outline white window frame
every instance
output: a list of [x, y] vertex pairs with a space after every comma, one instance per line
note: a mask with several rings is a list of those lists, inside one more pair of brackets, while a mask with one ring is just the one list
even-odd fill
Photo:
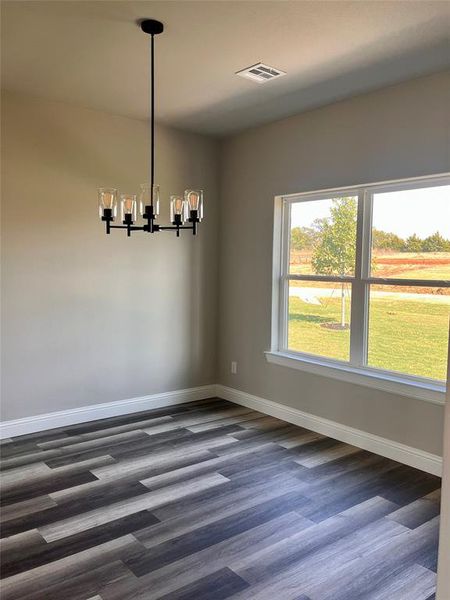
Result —
[[[450, 173], [436, 175], [322, 190], [275, 197], [272, 305], [271, 350], [265, 353], [268, 362], [379, 389], [393, 393], [421, 399], [439, 404], [445, 404], [445, 382], [367, 366], [369, 295], [370, 284], [380, 284], [437, 287], [450, 287], [450, 281], [379, 278], [370, 274], [373, 194], [450, 184]], [[323, 199], [332, 195], [339, 196], [350, 195], [358, 197], [355, 275], [348, 277], [321, 275], [289, 275], [289, 246], [291, 205], [299, 202]], [[352, 288], [350, 343], [350, 357], [349, 362], [296, 351], [289, 349], [287, 336], [288, 318], [289, 284], [291, 280], [335, 282], [351, 282]]]

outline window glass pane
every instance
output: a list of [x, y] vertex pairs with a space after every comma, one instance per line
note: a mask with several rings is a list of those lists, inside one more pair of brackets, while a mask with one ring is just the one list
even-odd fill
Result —
[[368, 361], [369, 366], [395, 371], [407, 374], [440, 380], [444, 380], [446, 376], [448, 329], [450, 310], [450, 288], [432, 288], [404, 286], [372, 285], [370, 289], [369, 318]]
[[349, 361], [350, 349], [350, 324], [351, 284], [290, 281], [289, 290], [288, 341], [288, 349], [291, 350], [345, 361]]
[[439, 279], [450, 280], [450, 185], [374, 194], [373, 207], [372, 251], [372, 277], [434, 280]]
[[291, 203], [290, 255], [290, 274], [312, 274], [342, 276], [354, 275], [355, 263], [357, 205], [357, 197], [353, 196], [337, 197], [318, 200]]

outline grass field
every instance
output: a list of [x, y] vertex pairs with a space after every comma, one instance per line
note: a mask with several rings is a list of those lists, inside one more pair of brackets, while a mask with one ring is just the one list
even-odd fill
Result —
[[[372, 298], [370, 304], [368, 364], [372, 366], [440, 380], [445, 380], [448, 327], [450, 304], [444, 296], [441, 302], [388, 298]], [[340, 323], [341, 302], [338, 297], [320, 299], [321, 305], [307, 303], [299, 298], [291, 297], [289, 303], [289, 349], [344, 360], [349, 360], [350, 338], [350, 330], [329, 329], [328, 323]], [[350, 300], [346, 299], [348, 315], [350, 308]]]
[[[369, 316], [369, 337], [368, 362], [370, 366], [441, 380], [446, 378], [447, 343], [450, 309], [450, 287], [419, 288], [405, 285], [392, 287], [377, 284], [372, 286]], [[332, 328], [340, 323], [341, 302], [338, 289], [331, 299], [318, 290], [316, 298], [309, 302], [308, 298], [290, 297], [289, 312], [289, 349], [343, 360], [349, 360], [350, 342], [350, 331]], [[450, 280], [450, 253], [404, 253], [383, 251], [373, 255], [373, 276], [385, 278], [403, 278], [429, 280]], [[292, 251], [289, 271], [294, 274], [313, 273], [311, 265], [311, 252]], [[290, 281], [292, 288], [308, 287], [313, 296], [316, 289], [330, 286], [321, 282]], [[350, 315], [350, 298], [346, 299], [346, 314]], [[423, 298], [417, 298], [417, 293], [425, 294]], [[382, 292], [393, 292], [399, 295], [387, 294]]]

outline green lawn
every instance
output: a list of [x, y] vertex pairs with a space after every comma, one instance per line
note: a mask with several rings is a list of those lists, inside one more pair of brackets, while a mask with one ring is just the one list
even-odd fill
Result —
[[[369, 334], [369, 365], [410, 374], [444, 380], [446, 375], [446, 363], [448, 328], [450, 305], [446, 303], [404, 299], [386, 298], [372, 298], [370, 305]], [[289, 302], [289, 349], [296, 350], [343, 360], [349, 360], [350, 331], [331, 329], [323, 325], [340, 322], [340, 298], [321, 298], [321, 305], [311, 304], [292, 296]], [[347, 299], [347, 315], [350, 310], [350, 301]]]

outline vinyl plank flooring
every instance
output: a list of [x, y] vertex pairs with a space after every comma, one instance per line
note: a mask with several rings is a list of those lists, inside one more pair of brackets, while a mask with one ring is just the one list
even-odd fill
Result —
[[266, 499], [270, 499], [294, 491], [300, 494], [297, 481], [294, 477], [283, 474], [277, 474], [268, 481], [265, 480], [235, 483], [231, 481], [220, 489], [218, 487], [209, 489], [193, 498], [186, 498], [183, 503], [172, 503], [155, 509], [155, 513], [161, 521], [179, 517], [186, 518], [193, 518], [198, 515], [210, 514], [212, 510], [215, 516], [221, 510], [223, 515], [230, 510], [234, 511], [256, 505]]
[[170, 470], [198, 462], [202, 460], [207, 460], [215, 455], [206, 449], [189, 451], [183, 450], [173, 450], [170, 446], [165, 452], [163, 451], [156, 453], [149, 452], [147, 456], [142, 456], [138, 458], [119, 461], [117, 465], [108, 466], [93, 470], [93, 472], [100, 481], [114, 481], [122, 476], [129, 477], [133, 475], [137, 479], [166, 472]]
[[121, 502], [112, 504], [54, 523], [40, 527], [39, 532], [48, 543], [97, 526], [142, 510], [151, 510], [160, 506], [180, 500], [190, 495], [194, 495], [205, 489], [227, 483], [228, 479], [218, 474], [208, 474], [191, 480], [187, 483], [175, 484], [160, 490], [153, 491]]
[[[25, 481], [16, 479], [5, 483], [2, 487], [2, 494], [19, 487], [34, 485], [38, 488], [53, 480], [59, 476], [63, 476], [67, 477], [73, 474], [87, 472], [94, 468], [117, 462], [110, 455], [102, 456], [55, 468], [50, 468], [41, 473], [38, 471], [27, 476]], [[8, 470], [6, 473], [9, 474]]]
[[85, 483], [94, 481], [98, 478], [90, 471], [84, 471], [77, 473], [71, 473], [68, 475], [58, 475], [51, 477], [47, 477], [42, 480], [37, 480], [29, 482], [25, 482], [20, 486], [16, 486], [11, 489], [2, 491], [1, 498], [1, 505], [7, 505], [27, 500], [28, 499], [38, 497], [60, 489], [65, 489]]
[[2, 581], [2, 600], [21, 600], [29, 594], [34, 593], [35, 589], [48, 587], [63, 582], [69, 578], [75, 577], [87, 571], [134, 554], [138, 554], [142, 551], [142, 547], [131, 534], [129, 534], [78, 553], [9, 577]]
[[33, 548], [21, 547], [16, 553], [8, 552], [2, 559], [1, 570], [4, 577], [11, 576], [77, 553], [84, 550], [125, 535], [158, 522], [157, 518], [149, 511], [143, 510], [98, 526], [77, 534], [68, 536], [60, 540], [42, 545], [37, 545]]
[[0, 447], [0, 455], [3, 460], [16, 456], [20, 456], [26, 454], [38, 451], [39, 448], [35, 441], [25, 441], [21, 443], [16, 443], [12, 442], [8, 444], [3, 443]]
[[417, 564], [418, 564], [436, 573], [437, 572], [438, 554], [438, 549], [437, 544], [431, 548], [427, 548], [416, 560]]
[[242, 424], [249, 421], [253, 421], [263, 416], [261, 415], [263, 414], [252, 411], [238, 416], [224, 418], [216, 420], [198, 424], [187, 426], [186, 428], [193, 433], [197, 433], [214, 429], [222, 428], [227, 425], [234, 424]]
[[53, 450], [46, 450], [50, 454], [57, 454], [57, 455], [46, 458], [45, 462], [52, 469], [97, 458], [103, 455], [109, 455], [113, 457], [120, 452], [121, 449], [127, 451], [145, 446], [149, 442], [148, 437], [143, 431], [136, 430], [108, 437], [104, 437], [99, 440], [90, 440], [71, 445], [67, 445]]
[[425, 498], [421, 498], [400, 508], [388, 517], [404, 525], [409, 528], [413, 529], [421, 525], [439, 514], [439, 505], [431, 500]]
[[166, 450], [170, 446], [174, 451], [178, 449], [185, 449], [189, 451], [196, 448], [201, 449], [203, 448], [214, 451], [214, 446], [229, 446], [237, 441], [230, 437], [226, 434], [232, 433], [238, 430], [237, 425], [229, 425], [220, 430], [220, 434], [216, 431], [207, 431], [194, 434], [185, 428], [150, 437], [145, 440], [140, 440], [139, 444], [134, 448], [130, 445], [129, 447], [121, 446], [111, 452], [112, 456], [122, 460], [138, 458], [142, 456], [147, 456], [150, 452], [155, 453]]
[[364, 591], [364, 596], [358, 600], [428, 600], [430, 596], [436, 588], [436, 574], [425, 568], [419, 565], [414, 564], [391, 577], [388, 577], [373, 590], [369, 592]]
[[170, 444], [166, 451], [160, 450], [154, 453], [148, 453], [142, 457], [124, 459], [117, 465], [111, 465], [92, 470], [93, 474], [99, 478], [104, 480], [110, 478], [114, 479], [123, 472], [130, 473], [130, 470], [138, 471], [143, 467], [150, 465], [155, 466], [159, 460], [162, 466], [170, 462], [178, 459], [182, 461], [189, 455], [197, 456], [202, 452], [211, 452], [215, 453], [219, 448], [233, 446], [239, 442], [235, 439], [224, 436], [220, 436], [213, 440], [203, 440], [189, 444], [185, 447], [172, 448]]
[[263, 550], [241, 560], [236, 565], [233, 561], [229, 564], [250, 583], [256, 583], [267, 577], [275, 575], [297, 562], [305, 559], [338, 542], [362, 527], [366, 526], [377, 521], [395, 509], [396, 505], [381, 498], [375, 497], [352, 508], [326, 520], [305, 531], [297, 531], [281, 540], [271, 548]]
[[[96, 489], [96, 493], [86, 496], [81, 499], [77, 498], [72, 499], [66, 498], [64, 503], [61, 503], [47, 509], [12, 519], [2, 524], [1, 532], [2, 536], [9, 536], [24, 532], [30, 529], [39, 528], [56, 522], [100, 508], [119, 501], [123, 502], [140, 495], [148, 492], [147, 488], [138, 482], [134, 482], [124, 486], [114, 486], [110, 484], [106, 487], [101, 489]], [[13, 505], [7, 508], [13, 509]]]
[[161, 519], [161, 523], [136, 533], [136, 537], [148, 548], [193, 531], [199, 527], [203, 527], [220, 519], [257, 506], [262, 503], [274, 499], [281, 502], [292, 501], [307, 502], [302, 494], [296, 491], [295, 481], [288, 486], [286, 482], [282, 489], [277, 481], [272, 488], [265, 490], [263, 485], [256, 486], [242, 491], [234, 489], [233, 493], [214, 498], [203, 506], [186, 511], [181, 511], [174, 517], [164, 521], [164, 514], [156, 509], [153, 513]]
[[38, 590], [33, 590], [21, 597], [21, 600], [60, 600], [68, 597], [72, 600], [84, 600], [88, 597], [94, 600], [103, 600], [99, 595], [93, 596], [91, 595], [108, 583], [118, 583], [125, 578], [129, 576], [129, 572], [120, 560], [91, 569], [89, 568], [84, 572], [67, 579], [62, 580]]
[[35, 497], [3, 507], [0, 514], [1, 520], [2, 522], [22, 517], [51, 508], [56, 507], [56, 502], [47, 495], [43, 495], [41, 496]]
[[401, 600], [431, 600], [435, 593], [440, 479], [310, 431], [221, 400], [209, 399], [69, 426], [7, 440], [1, 444], [3, 504], [0, 548], [2, 600], [241, 600]]
[[3, 561], [11, 556], [24, 551], [29, 551], [40, 545], [45, 547], [45, 542], [42, 537], [36, 529], [30, 529], [24, 532], [4, 538], [0, 540], [0, 550], [1, 560]]
[[35, 444], [37, 449], [37, 444], [46, 441], [61, 439], [68, 437], [63, 428], [58, 428], [41, 432], [37, 432], [11, 438], [9, 442], [2, 440], [0, 447], [0, 455], [5, 451], [8, 456], [12, 454], [19, 453]]
[[341, 443], [330, 449], [322, 451], [314, 452], [309, 456], [304, 458], [296, 459], [299, 464], [309, 468], [313, 468], [319, 466], [328, 462], [333, 461], [348, 455], [353, 454], [359, 451], [359, 449], [349, 445]]
[[173, 420], [171, 416], [167, 415], [124, 424], [104, 429], [100, 429], [92, 432], [83, 433], [76, 436], [68, 436], [36, 444], [41, 449], [52, 449], [68, 445], [79, 443], [86, 441], [99, 439], [116, 435], [135, 430], [142, 430], [143, 427], [148, 427], [172, 421]]
[[255, 465], [262, 466], [269, 464], [279, 463], [281, 452], [268, 452], [264, 454], [256, 454], [249, 452], [243, 452], [234, 457], [224, 456], [216, 457], [178, 469], [140, 480], [148, 489], [156, 489], [164, 486], [176, 481], [181, 481], [203, 473], [214, 471], [218, 471], [225, 477], [232, 479], [236, 473], [247, 472]]
[[211, 600], [212, 597], [215, 600], [224, 600], [238, 592], [249, 587], [247, 583], [227, 567], [204, 577], [191, 584], [184, 586], [176, 591], [167, 596], [161, 597], [165, 600]]
[[169, 431], [173, 429], [183, 428], [213, 421], [219, 421], [220, 419], [250, 413], [249, 409], [239, 407], [225, 410], [219, 410], [208, 413], [192, 414], [178, 418], [174, 418], [170, 423], [163, 424], [155, 428], [143, 429], [143, 431], [150, 435], [157, 433]]
[[[368, 549], [362, 560], [358, 561], [363, 568], [362, 572], [355, 572], [356, 560], [354, 559], [335, 574], [333, 584], [329, 586], [325, 599], [342, 600], [347, 600], [349, 594], [362, 596], [370, 591], [374, 586], [383, 582], [390, 573], [394, 573], [400, 569], [416, 563], [418, 558], [423, 556], [431, 547], [437, 546], [438, 519], [434, 519], [412, 531], [407, 529], [404, 533], [393, 537], [384, 544], [375, 544]], [[411, 600], [416, 599], [410, 595]]]
[[39, 476], [52, 474], [50, 467], [43, 462], [37, 462], [29, 465], [28, 464], [14, 468], [1, 472], [0, 477], [0, 485], [2, 490], [12, 485], [26, 481], [30, 481], [30, 478], [40, 477]]
[[199, 578], [205, 577], [210, 573], [221, 569], [230, 564], [230, 561], [236, 561], [262, 548], [269, 547], [293, 532], [308, 527], [313, 524], [304, 519], [294, 512], [287, 512], [282, 515], [244, 532], [167, 565], [157, 570], [135, 579], [122, 582], [121, 586], [108, 586], [101, 591], [105, 600], [119, 600], [128, 593], [132, 592], [134, 598], [144, 598], [148, 589], [152, 588], [152, 595], [156, 598], [163, 596], [175, 591], [181, 586], [195, 582]]
[[[397, 537], [404, 531], [404, 527], [392, 521], [380, 519], [338, 540], [290, 565], [287, 569], [282, 569], [271, 577], [260, 578], [250, 587], [252, 600], [261, 600], [272, 597], [278, 596], [286, 600], [292, 600], [301, 593], [311, 596], [326, 599], [335, 598], [328, 593], [330, 589], [335, 587], [334, 580], [337, 570], [343, 565], [347, 565], [357, 556], [365, 553], [374, 546], [387, 545], [392, 538]], [[350, 596], [348, 589], [344, 588], [347, 600]], [[236, 597], [240, 600], [244, 597], [237, 593]], [[241, 577], [247, 580], [244, 574], [238, 571]], [[332, 570], [333, 577], [329, 577]]]
[[155, 476], [169, 473], [174, 470], [187, 466], [197, 464], [212, 459], [216, 455], [208, 451], [179, 454], [174, 454], [170, 451], [166, 456], [164, 453], [157, 455], [152, 455], [136, 462], [128, 461], [125, 469], [119, 460], [118, 466], [119, 468], [112, 471], [98, 473], [99, 480], [73, 487], [69, 490], [60, 490], [49, 494], [51, 498], [61, 504], [66, 501], [83, 498], [92, 494], [96, 494], [98, 490], [109, 489], [111, 485], [116, 485], [120, 488], [127, 485], [132, 484], [141, 480]]
[[262, 502], [255, 506], [214, 521], [206, 525], [197, 527], [194, 531], [188, 532], [159, 545], [149, 549], [141, 556], [135, 560], [126, 561], [127, 566], [138, 577], [150, 571], [156, 570], [170, 563], [231, 538], [241, 533], [252, 529], [285, 513], [296, 507], [301, 505], [305, 498], [300, 497], [291, 498], [289, 502], [279, 496], [266, 502]]
[[63, 428], [63, 431], [68, 435], [76, 435], [125, 424], [156, 417], [181, 415], [194, 411], [235, 407], [226, 401], [214, 399], [205, 399], [207, 400], [196, 401], [175, 406], [163, 407], [146, 411], [93, 421]]
[[311, 442], [318, 441], [325, 438], [320, 434], [313, 432], [302, 431], [302, 432], [287, 439], [280, 441], [279, 445], [287, 449], [293, 448], [307, 444]]

